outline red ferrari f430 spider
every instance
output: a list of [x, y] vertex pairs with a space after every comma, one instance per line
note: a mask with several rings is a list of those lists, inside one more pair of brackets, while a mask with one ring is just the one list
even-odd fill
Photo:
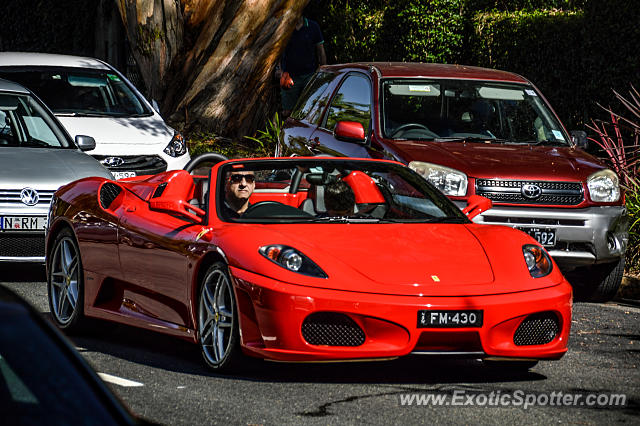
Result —
[[387, 359], [411, 354], [464, 356], [528, 367], [543, 359], [558, 359], [566, 352], [571, 321], [572, 289], [543, 247], [527, 234], [509, 227], [473, 224], [470, 218], [492, 207], [488, 199], [473, 196], [462, 212], [428, 181], [401, 163], [390, 161], [322, 157], [296, 158], [242, 159], [221, 161], [200, 174], [182, 170], [116, 181], [95, 177], [76, 181], [56, 191], [49, 212], [46, 249], [49, 304], [55, 322], [63, 329], [79, 328], [86, 316], [113, 321], [173, 335], [197, 343], [208, 366], [219, 371], [237, 367], [246, 356], [282, 361], [329, 361]]

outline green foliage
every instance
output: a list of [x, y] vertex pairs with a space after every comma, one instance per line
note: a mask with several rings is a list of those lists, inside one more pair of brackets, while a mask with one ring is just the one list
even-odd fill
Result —
[[246, 143], [218, 136], [205, 132], [197, 132], [187, 135], [189, 154], [193, 157], [203, 153], [212, 152], [216, 152], [230, 158], [248, 158], [255, 157], [272, 156], [275, 150], [276, 145], [280, 138], [282, 131], [283, 122], [276, 113], [273, 120], [267, 120], [264, 131], [259, 129], [256, 136], [245, 136]]
[[245, 136], [245, 138], [255, 142], [260, 147], [260, 151], [264, 153], [265, 156], [275, 152], [275, 148], [281, 138], [283, 125], [284, 123], [279, 117], [277, 111], [274, 116], [273, 120], [267, 120], [265, 130], [257, 130], [257, 136]]
[[558, 10], [573, 10], [582, 9], [588, 0], [466, 0], [466, 8], [475, 11], [507, 11], [528, 10], [528, 11], [544, 9], [549, 10], [557, 9]]
[[329, 62], [334, 63], [364, 61], [409, 61], [432, 62], [454, 62], [462, 50], [464, 24], [461, 12], [463, 0], [398, 0], [391, 2], [376, 0], [337, 0], [329, 2], [310, 3], [306, 11], [309, 17], [318, 21], [322, 29]]
[[640, 178], [636, 178], [629, 187], [626, 194], [626, 205], [628, 212], [630, 223], [628, 248], [627, 249], [627, 270], [632, 273], [640, 276]]

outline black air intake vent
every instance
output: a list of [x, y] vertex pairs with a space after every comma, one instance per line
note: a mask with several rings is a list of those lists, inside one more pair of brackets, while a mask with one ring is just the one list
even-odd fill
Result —
[[365, 335], [362, 329], [348, 316], [344, 314], [331, 312], [318, 312], [310, 315], [305, 319], [302, 325], [302, 334], [305, 340], [310, 344], [315, 345], [338, 346], [361, 346], [365, 341]]
[[100, 202], [101, 206], [105, 209], [109, 208], [111, 204], [120, 193], [123, 189], [121, 187], [115, 184], [110, 182], [105, 182], [107, 183], [103, 184], [100, 190]]
[[553, 312], [544, 312], [537, 314], [529, 315], [519, 326], [514, 335], [514, 344], [518, 346], [535, 345], [541, 345], [549, 343], [554, 340], [559, 331], [559, 325], [557, 317]]

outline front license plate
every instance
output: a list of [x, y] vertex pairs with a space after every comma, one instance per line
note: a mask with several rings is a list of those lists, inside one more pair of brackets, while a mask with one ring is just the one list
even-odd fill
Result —
[[127, 171], [123, 172], [112, 172], [116, 180], [125, 178], [134, 177], [136, 176], [136, 172], [132, 171]]
[[483, 310], [418, 310], [418, 328], [451, 328], [474, 327], [481, 327], [483, 323]]
[[0, 216], [0, 231], [14, 231], [35, 230], [39, 231], [45, 229], [47, 218], [43, 216]]
[[555, 229], [547, 228], [536, 228], [520, 227], [516, 228], [528, 234], [535, 239], [541, 244], [546, 247], [551, 247], [555, 246], [556, 242], [556, 236]]

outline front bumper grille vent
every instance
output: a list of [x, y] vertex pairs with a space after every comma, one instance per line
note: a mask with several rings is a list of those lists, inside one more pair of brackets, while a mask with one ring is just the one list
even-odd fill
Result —
[[517, 329], [514, 335], [514, 344], [518, 346], [539, 345], [543, 345], [551, 342], [557, 335], [559, 331], [559, 324], [557, 316], [551, 312], [544, 312], [527, 316]]
[[361, 346], [365, 341], [365, 336], [364, 332], [349, 316], [340, 313], [326, 312], [318, 312], [310, 315], [305, 319], [302, 325], [302, 334], [304, 339], [310, 344], [315, 345], [338, 346]]
[[[476, 194], [486, 197], [495, 202], [503, 203], [518, 204], [555, 205], [578, 205], [585, 199], [581, 182], [560, 182], [538, 181], [514, 180], [482, 179], [476, 179]], [[534, 193], [529, 193], [530, 197], [525, 196], [526, 191], [522, 191], [524, 186], [530, 186], [537, 187]]]
[[0, 235], [0, 257], [45, 257], [45, 241], [44, 234], [28, 235], [15, 235], [4, 233]]
[[[156, 174], [164, 172], [167, 170], [167, 163], [160, 156], [152, 155], [128, 156], [114, 156], [94, 155], [93, 157], [99, 161], [112, 172], [134, 171], [138, 175], [145, 175]], [[110, 165], [108, 159], [112, 158], [115, 158], [119, 160], [110, 164], [118, 164], [116, 165]]]

